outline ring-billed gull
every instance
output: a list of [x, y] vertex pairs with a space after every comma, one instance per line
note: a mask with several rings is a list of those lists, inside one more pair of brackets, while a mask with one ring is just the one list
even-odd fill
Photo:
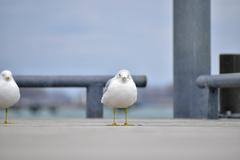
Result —
[[123, 108], [125, 113], [125, 121], [124, 125], [127, 126], [128, 124], [127, 115], [128, 111], [128, 107], [129, 107], [135, 103], [137, 99], [137, 89], [135, 83], [132, 78], [128, 70], [120, 70], [114, 77], [107, 82], [103, 92], [104, 92], [102, 97], [101, 102], [105, 105], [111, 107], [113, 110], [113, 121], [112, 125], [114, 126], [118, 125], [117, 124], [115, 120], [116, 108]]
[[17, 103], [20, 98], [20, 93], [19, 88], [15, 82], [15, 81], [12, 76], [12, 73], [10, 71], [6, 70], [5, 70], [1, 72], [0, 79], [0, 108], [5, 108], [5, 119], [4, 123], [7, 124], [8, 124], [8, 108], [12, 106]]

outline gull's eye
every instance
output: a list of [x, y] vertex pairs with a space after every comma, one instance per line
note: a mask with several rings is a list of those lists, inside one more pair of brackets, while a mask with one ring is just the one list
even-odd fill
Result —
[[118, 76], [119, 78], [123, 76], [121, 75], [120, 73]]

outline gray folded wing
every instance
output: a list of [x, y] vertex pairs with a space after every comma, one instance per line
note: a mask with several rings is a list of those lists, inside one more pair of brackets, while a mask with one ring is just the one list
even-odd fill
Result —
[[108, 80], [103, 90], [103, 94], [107, 91], [110, 84], [113, 78], [112, 78]]

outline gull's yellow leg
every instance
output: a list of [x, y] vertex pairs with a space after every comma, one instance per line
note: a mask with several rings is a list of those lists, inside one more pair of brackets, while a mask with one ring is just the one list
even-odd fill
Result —
[[125, 115], [125, 121], [124, 126], [128, 126], [128, 108], [126, 108], [124, 109]]
[[117, 109], [113, 108], [113, 121], [112, 126], [117, 126], [116, 119], [116, 110]]
[[6, 108], [5, 111], [5, 119], [4, 124], [8, 124], [8, 108]]

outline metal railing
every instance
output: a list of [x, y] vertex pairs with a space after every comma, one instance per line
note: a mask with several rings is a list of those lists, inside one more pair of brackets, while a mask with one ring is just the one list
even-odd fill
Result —
[[233, 88], [240, 87], [240, 73], [225, 73], [227, 74], [213, 75], [203, 75], [198, 77], [196, 81], [198, 87], [203, 88], [208, 88], [208, 118], [211, 119], [216, 119], [219, 117], [218, 110], [219, 102], [218, 98], [219, 88]]
[[[108, 80], [114, 76], [59, 76], [44, 76], [22, 75], [17, 75], [13, 77], [20, 88], [30, 88], [51, 87], [83, 87], [87, 88], [87, 106], [86, 117], [89, 118], [102, 118], [103, 116], [103, 106], [101, 103], [101, 99], [103, 92], [103, 88]], [[132, 77], [135, 82], [137, 87], [145, 87], [147, 84], [147, 80], [146, 76], [142, 75], [137, 75]]]

